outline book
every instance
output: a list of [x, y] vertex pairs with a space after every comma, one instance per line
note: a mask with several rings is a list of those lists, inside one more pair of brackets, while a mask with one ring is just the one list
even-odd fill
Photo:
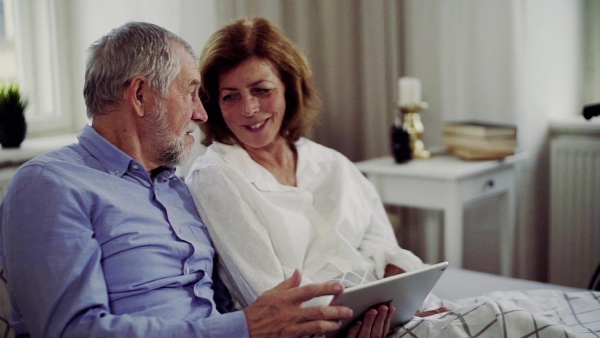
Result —
[[481, 136], [483, 137], [462, 134], [450, 133], [446, 132], [442, 134], [444, 142], [448, 148], [463, 148], [492, 151], [514, 151], [518, 144], [515, 136]]
[[475, 120], [468, 120], [464, 121], [449, 121], [444, 124], [443, 128], [443, 132], [467, 135], [487, 137], [494, 136], [516, 136], [517, 129], [516, 125]]
[[474, 149], [464, 148], [448, 148], [449, 152], [464, 160], [488, 160], [501, 159], [515, 154], [514, 150], [501, 151], [485, 150]]

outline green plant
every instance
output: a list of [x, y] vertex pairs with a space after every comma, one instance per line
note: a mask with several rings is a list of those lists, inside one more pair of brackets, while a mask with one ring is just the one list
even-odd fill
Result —
[[7, 85], [3, 84], [0, 84], [0, 118], [3, 118], [9, 115], [13, 116], [18, 115], [24, 117], [24, 114], [29, 102], [27, 97], [22, 95], [19, 88], [18, 84], [12, 83]]

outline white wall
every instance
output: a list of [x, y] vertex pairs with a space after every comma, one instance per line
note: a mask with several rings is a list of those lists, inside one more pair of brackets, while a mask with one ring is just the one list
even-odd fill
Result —
[[[405, 73], [423, 79], [423, 98], [430, 103], [430, 108], [422, 114], [425, 127], [424, 141], [429, 146], [442, 145], [441, 131], [444, 121], [456, 119], [482, 119], [517, 124], [519, 145], [527, 154], [528, 158], [519, 169], [519, 176], [516, 275], [527, 279], [546, 280], [548, 225], [548, 150], [547, 139], [549, 120], [554, 117], [580, 114], [582, 105], [583, 29], [583, 9], [585, 0], [487, 0], [481, 1], [459, 0], [435, 1], [405, 0]], [[493, 244], [494, 238], [483, 238]]]
[[547, 277], [549, 210], [549, 151], [548, 136], [550, 119], [559, 117], [580, 115], [583, 104], [582, 84], [583, 72], [583, 1], [563, 0], [530, 0], [517, 3], [518, 18], [521, 24], [517, 32], [519, 41], [518, 50], [518, 77], [515, 82], [517, 93], [515, 104], [517, 115], [517, 122], [520, 129], [519, 140], [528, 153], [529, 159], [523, 168], [519, 193], [520, 207], [518, 211], [519, 224], [518, 233], [518, 275], [526, 278], [543, 280]]

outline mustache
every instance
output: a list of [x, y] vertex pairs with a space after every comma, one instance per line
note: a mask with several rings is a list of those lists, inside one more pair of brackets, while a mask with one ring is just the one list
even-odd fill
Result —
[[192, 133], [196, 131], [198, 127], [197, 127], [196, 123], [192, 122], [191, 122], [187, 124], [185, 129], [185, 133]]

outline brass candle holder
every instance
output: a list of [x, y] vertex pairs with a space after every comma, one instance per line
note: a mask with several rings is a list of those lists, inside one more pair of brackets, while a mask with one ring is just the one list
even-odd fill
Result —
[[421, 122], [420, 111], [427, 108], [428, 104], [425, 102], [421, 102], [421, 103], [404, 106], [398, 106], [399, 109], [403, 118], [403, 127], [408, 133], [410, 137], [410, 145], [413, 159], [426, 159], [431, 157], [431, 153], [426, 149], [421, 137], [424, 131], [423, 123]]

